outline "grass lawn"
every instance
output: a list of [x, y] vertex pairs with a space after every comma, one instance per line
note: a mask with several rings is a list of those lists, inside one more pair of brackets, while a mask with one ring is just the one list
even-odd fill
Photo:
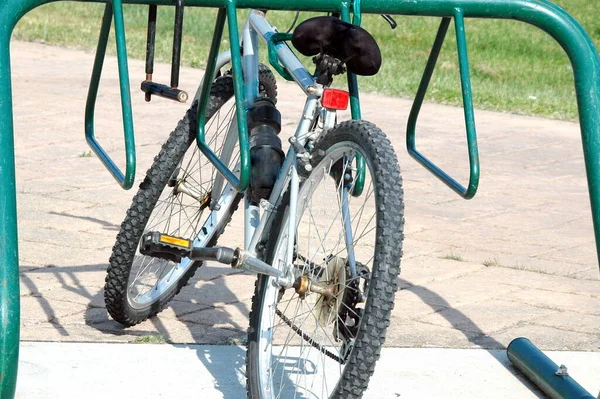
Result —
[[[566, 56], [560, 47], [546, 34], [533, 27], [515, 21], [467, 20], [466, 24], [475, 106], [479, 108], [573, 120], [577, 118], [577, 113], [571, 68]], [[382, 49], [384, 64], [378, 76], [360, 79], [362, 90], [396, 96], [413, 98], [439, 24], [439, 18], [407, 17], [397, 16], [398, 28], [394, 30], [379, 16], [364, 16], [363, 26], [373, 34]], [[99, 4], [69, 3], [47, 4], [26, 15], [16, 27], [14, 37], [18, 39], [88, 50], [95, 48], [104, 5]], [[182, 60], [187, 65], [201, 67], [205, 65], [216, 12], [209, 9], [186, 8]], [[462, 103], [454, 32], [451, 28], [427, 97], [428, 101], [458, 105]], [[143, 59], [145, 54], [147, 7], [126, 5], [125, 12], [128, 51], [131, 57]], [[555, 0], [579, 20], [598, 45], [600, 41], [600, 7], [595, 0]], [[173, 7], [159, 7], [157, 41], [157, 59], [169, 62], [172, 42]], [[269, 21], [286, 31], [294, 16], [292, 12], [271, 12]], [[301, 21], [310, 15], [302, 13]], [[114, 44], [108, 47], [114, 53]], [[241, 11], [240, 18], [244, 18], [245, 12]], [[229, 45], [225, 38], [223, 46]]]

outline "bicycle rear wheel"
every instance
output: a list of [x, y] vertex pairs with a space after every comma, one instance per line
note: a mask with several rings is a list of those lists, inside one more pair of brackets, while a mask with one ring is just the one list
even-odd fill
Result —
[[[325, 154], [300, 187], [297, 208], [297, 228], [293, 258], [294, 272], [297, 278], [295, 287], [285, 290], [274, 285], [271, 277], [259, 275], [252, 304], [247, 355], [247, 386], [249, 398], [358, 398], [366, 388], [383, 344], [393, 305], [400, 265], [403, 224], [403, 206], [400, 170], [391, 144], [382, 131], [366, 121], [350, 121], [339, 124], [318, 140], [312, 153]], [[284, 267], [289, 242], [287, 230], [289, 208], [284, 200], [278, 210], [266, 254], [267, 261], [276, 267]], [[366, 161], [365, 187], [361, 195], [352, 197], [356, 175], [355, 160], [357, 153]]]
[[[136, 194], [122, 224], [113, 249], [105, 281], [105, 304], [110, 315], [121, 324], [132, 326], [141, 322], [161, 311], [189, 280], [202, 263], [185, 258], [178, 262], [166, 259], [143, 255], [139, 251], [139, 242], [144, 233], [152, 231], [193, 240], [196, 246], [214, 246], [237, 208], [242, 195], [222, 182], [216, 185], [217, 171], [195, 144], [197, 103], [194, 103], [164, 144]], [[232, 76], [228, 73], [216, 79], [212, 86], [207, 111], [206, 135], [208, 144], [233, 171], [239, 160], [238, 136]], [[277, 86], [273, 74], [262, 64], [259, 70], [261, 94], [275, 99]]]

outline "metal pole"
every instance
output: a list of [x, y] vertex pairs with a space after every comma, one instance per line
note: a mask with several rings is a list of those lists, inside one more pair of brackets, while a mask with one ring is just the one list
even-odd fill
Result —
[[0, 241], [0, 399], [13, 398], [15, 391], [18, 365], [20, 325], [20, 303], [19, 280], [17, 224], [16, 203], [15, 170], [13, 124], [11, 78], [9, 45], [12, 26], [8, 27], [4, 25], [0, 32], [0, 98]]
[[507, 348], [507, 355], [510, 361], [537, 386], [552, 399], [594, 399], [594, 397], [569, 376], [566, 367], [562, 365], [560, 367], [550, 359], [534, 345], [531, 341], [526, 338], [516, 338], [511, 342]]

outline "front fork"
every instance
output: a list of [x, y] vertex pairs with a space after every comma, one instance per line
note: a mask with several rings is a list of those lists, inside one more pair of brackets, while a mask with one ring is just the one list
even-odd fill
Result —
[[[352, 225], [352, 221], [349, 204], [352, 196], [353, 185], [358, 173], [352, 166], [359, 154], [355, 154], [344, 158], [342, 162], [343, 168], [338, 185], [339, 189], [339, 197], [344, 238], [347, 255], [346, 263], [348, 268], [349, 279], [355, 280], [359, 275], [354, 248], [354, 235]], [[296, 151], [296, 155], [298, 162], [293, 164], [290, 169], [290, 194], [289, 215], [287, 229], [288, 239], [284, 274], [291, 277], [294, 272], [294, 258], [298, 219], [297, 201], [299, 188], [301, 184], [297, 168], [303, 168], [306, 164], [306, 152]], [[322, 129], [322, 135], [335, 126], [337, 119], [337, 113], [333, 110], [322, 109], [318, 121]], [[312, 137], [305, 147], [311, 147], [313, 142], [316, 138]], [[315, 289], [328, 289], [325, 287], [318, 287], [319, 283], [313, 282]], [[305, 276], [297, 276], [297, 280]], [[298, 142], [292, 140], [292, 145]], [[294, 288], [299, 289], [295, 284]]]
[[[347, 257], [350, 279], [355, 279], [358, 275], [358, 274], [354, 249], [354, 238], [352, 228], [352, 221], [350, 215], [349, 201], [350, 199], [350, 184], [344, 184], [341, 190], [341, 197], [340, 195], [342, 217], [344, 232], [344, 238], [348, 257]], [[349, 173], [345, 172], [341, 179], [345, 180], [349, 180], [353, 177]]]

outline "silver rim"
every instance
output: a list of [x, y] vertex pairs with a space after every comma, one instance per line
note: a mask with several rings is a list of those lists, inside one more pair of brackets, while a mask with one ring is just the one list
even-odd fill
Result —
[[[227, 183], [218, 198], [217, 206], [211, 205], [215, 193], [211, 193], [218, 172], [193, 142], [175, 172], [161, 194], [144, 229], [144, 233], [150, 231], [159, 231], [166, 234], [194, 240], [195, 245], [206, 245], [211, 239], [229, 213], [229, 208], [238, 193]], [[137, 248], [128, 282], [127, 299], [130, 306], [135, 309], [145, 308], [156, 301], [180, 279], [194, 263], [186, 257], [179, 263], [142, 255]], [[239, 156], [239, 150], [236, 144], [237, 140], [226, 140], [227, 136], [233, 134], [237, 137], [237, 127], [235, 123], [235, 101], [231, 99], [216, 112], [206, 125], [206, 137], [210, 140], [208, 144], [215, 153], [230, 159], [229, 165], [236, 173]], [[234, 144], [235, 148], [227, 148], [230, 142]]]
[[[341, 169], [342, 175], [352, 170], [354, 155], [363, 151], [353, 142], [343, 142], [332, 146], [301, 187], [298, 200], [298, 212], [296, 250], [294, 269], [297, 276], [306, 275], [312, 280], [331, 288], [335, 296], [327, 298], [317, 293], [308, 293], [303, 300], [292, 287], [283, 293], [269, 280], [263, 299], [259, 330], [258, 355], [258, 386], [263, 398], [327, 398], [334, 392], [342, 375], [360, 323], [352, 325], [352, 316], [363, 309], [368, 293], [366, 282], [372, 269], [375, 247], [376, 221], [375, 193], [370, 173], [372, 168], [368, 165], [364, 191], [360, 197], [348, 197], [349, 212], [345, 212], [341, 198], [342, 180], [338, 183], [329, 174], [336, 168]], [[287, 229], [283, 227], [276, 249], [273, 265], [281, 268], [287, 252]], [[355, 283], [365, 295], [359, 304], [348, 302], [349, 294], [357, 292]], [[350, 260], [353, 256], [362, 275], [353, 279], [349, 276]], [[346, 236], [351, 228], [351, 245], [346, 245]]]

